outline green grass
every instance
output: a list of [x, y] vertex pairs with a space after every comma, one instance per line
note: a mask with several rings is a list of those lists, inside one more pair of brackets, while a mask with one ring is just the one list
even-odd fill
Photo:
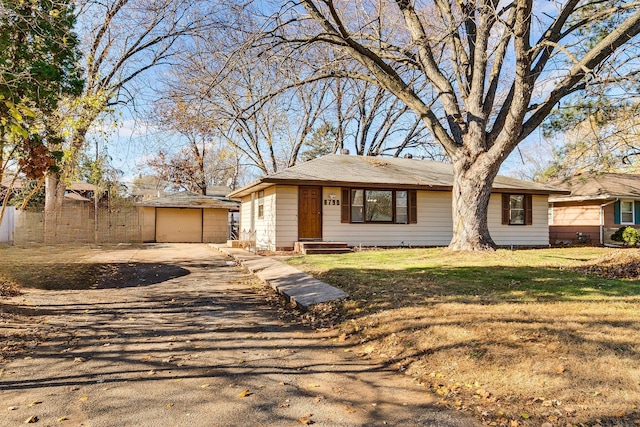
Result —
[[491, 253], [452, 253], [439, 248], [370, 250], [348, 254], [299, 256], [288, 259], [288, 263], [348, 292], [350, 298], [321, 308], [334, 317], [337, 329], [348, 342], [357, 347], [354, 351], [412, 376], [436, 397], [444, 406], [473, 413], [489, 425], [539, 426], [545, 423], [553, 425], [640, 425], [640, 290], [640, 251], [633, 249], [615, 250], [603, 248], [580, 247], [536, 250], [501, 250]]
[[494, 253], [451, 253], [440, 248], [422, 249], [398, 249], [365, 251], [343, 255], [301, 256], [290, 258], [289, 263], [345, 290], [357, 298], [362, 294], [370, 295], [375, 291], [393, 292], [400, 295], [409, 290], [414, 297], [460, 300], [481, 297], [488, 303], [519, 300], [594, 298], [605, 296], [628, 296], [640, 294], [640, 285], [638, 281], [623, 279], [608, 279], [579, 272], [576, 268], [612, 252], [608, 249], [583, 247], [575, 248], [512, 251], [500, 249]]

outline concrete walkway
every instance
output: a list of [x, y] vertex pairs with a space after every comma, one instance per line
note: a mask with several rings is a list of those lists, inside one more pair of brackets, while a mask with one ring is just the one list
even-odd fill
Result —
[[231, 248], [224, 245], [211, 244], [211, 246], [232, 257], [256, 276], [267, 283], [294, 303], [305, 310], [315, 304], [341, 299], [348, 296], [345, 292], [329, 285], [275, 259], [258, 255], [239, 248]]

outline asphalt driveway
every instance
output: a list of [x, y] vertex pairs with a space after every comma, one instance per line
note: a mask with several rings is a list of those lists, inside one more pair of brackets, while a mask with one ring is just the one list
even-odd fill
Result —
[[374, 365], [349, 351], [349, 343], [336, 340], [334, 332], [319, 333], [281, 319], [256, 288], [251, 275], [208, 246], [164, 244], [119, 250], [102, 250], [86, 255], [94, 262], [120, 265], [118, 287], [93, 284], [86, 290], [31, 290], [3, 302], [32, 314], [33, 324], [46, 339], [24, 355], [0, 364], [0, 426], [22, 425], [28, 420], [47, 426], [293, 426], [313, 423], [318, 426], [473, 426], [479, 423], [459, 413], [438, 410], [435, 400], [410, 378]]

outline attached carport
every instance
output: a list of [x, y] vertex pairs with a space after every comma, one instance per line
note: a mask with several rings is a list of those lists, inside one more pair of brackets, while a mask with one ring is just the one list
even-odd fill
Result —
[[190, 192], [185, 191], [146, 201], [137, 203], [141, 213], [142, 239], [146, 242], [173, 243], [225, 243], [229, 236], [229, 213], [238, 210], [238, 202], [219, 196], [206, 196]]

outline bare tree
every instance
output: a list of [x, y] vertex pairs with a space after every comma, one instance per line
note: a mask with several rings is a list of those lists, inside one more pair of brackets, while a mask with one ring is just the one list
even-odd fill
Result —
[[[453, 195], [453, 237], [448, 248], [452, 250], [488, 250], [496, 247], [488, 231], [487, 210], [493, 181], [502, 163], [515, 148], [543, 122], [560, 100], [591, 86], [597, 86], [637, 75], [638, 48], [632, 44], [640, 29], [640, 3], [636, 1], [569, 0], [562, 3], [530, 0], [458, 2], [439, 0], [419, 2], [404, 0], [361, 1], [356, 5], [340, 0], [301, 0], [300, 7], [286, 5], [275, 18], [270, 28], [275, 52], [282, 55], [304, 55], [310, 45], [322, 44], [333, 48], [336, 53], [350, 59], [341, 67], [335, 62], [321, 65], [335, 69], [344, 76], [371, 82], [392, 93], [418, 115], [451, 159], [454, 172]], [[413, 84], [417, 72], [427, 89], [417, 93]], [[600, 32], [594, 39], [590, 29], [605, 22], [608, 30]], [[618, 74], [604, 73], [614, 68]]]
[[164, 85], [171, 88], [170, 97], [184, 99], [202, 106], [199, 119], [224, 139], [226, 143], [240, 151], [245, 160], [264, 175], [295, 164], [306, 141], [315, 129], [323, 124], [323, 120], [330, 97], [330, 81], [316, 80], [303, 87], [298, 84], [298, 73], [304, 72], [304, 64], [289, 61], [284, 63], [272, 60], [266, 56], [255, 56], [247, 49], [260, 24], [252, 21], [249, 15], [235, 27], [231, 25], [225, 34], [210, 34], [208, 39], [194, 44], [183, 54], [181, 64]]
[[215, 17], [215, 10], [208, 10], [216, 4], [212, 2], [201, 3], [195, 0], [161, 0], [157, 1], [135, 0], [80, 0], [78, 6], [79, 32], [83, 39], [83, 50], [85, 61], [86, 84], [83, 94], [77, 99], [60, 109], [61, 121], [66, 122], [68, 136], [59, 148], [65, 150], [66, 154], [61, 173], [50, 173], [47, 177], [45, 213], [45, 224], [55, 226], [63, 200], [66, 180], [73, 176], [79, 153], [85, 144], [86, 135], [97, 120], [112, 109], [125, 105], [134, 106], [135, 95], [144, 85], [142, 78], [157, 70], [170, 65], [182, 42], [216, 26], [211, 17]]
[[170, 187], [195, 192], [206, 195], [208, 187], [215, 185], [226, 185], [232, 188], [236, 186], [240, 172], [240, 160], [236, 150], [224, 143], [215, 128], [210, 127], [207, 121], [203, 117], [200, 106], [192, 101], [188, 103], [178, 97], [158, 101], [154, 113], [150, 119], [165, 135], [165, 139], [173, 139], [179, 148], [177, 152], [169, 152], [167, 146], [156, 155], [148, 160], [146, 164], [151, 167], [162, 181], [169, 183]]
[[434, 146], [423, 122], [407, 105], [378, 85], [365, 81], [343, 78], [334, 80], [333, 91], [334, 100], [329, 108], [329, 113], [334, 119], [336, 126], [336, 137], [338, 148], [354, 148], [357, 155], [375, 156], [386, 155], [397, 157], [408, 150], [417, 151], [432, 158], [442, 158], [443, 151]]

